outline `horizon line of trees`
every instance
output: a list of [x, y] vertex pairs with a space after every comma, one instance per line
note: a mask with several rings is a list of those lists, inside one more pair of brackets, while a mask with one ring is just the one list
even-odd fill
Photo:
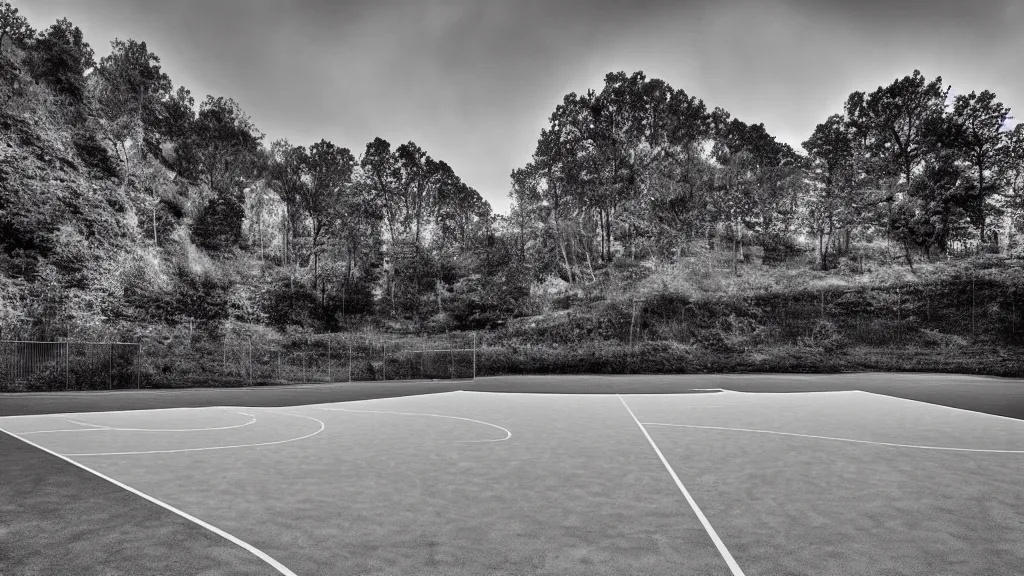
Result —
[[641, 72], [607, 74], [603, 90], [567, 94], [542, 131], [530, 163], [512, 172], [512, 227], [520, 250], [548, 263], [570, 282], [584, 281], [619, 254], [631, 256], [679, 255], [689, 240], [704, 237], [712, 248], [717, 238], [731, 240], [738, 255], [746, 238], [771, 248], [787, 247], [798, 233], [816, 239], [819, 267], [827, 269], [850, 251], [852, 235], [884, 237], [900, 248], [911, 266], [914, 251], [929, 256], [948, 249], [952, 242], [974, 238], [985, 244], [993, 242], [992, 220], [1009, 215], [1020, 230], [1024, 208], [1024, 123], [1009, 131], [1010, 111], [988, 90], [951, 97], [940, 76], [930, 81], [917, 71], [869, 93], [855, 91], [846, 100], [843, 113], [830, 116], [803, 142], [804, 155], [769, 135], [762, 124], [748, 124], [659, 79], [649, 79]]

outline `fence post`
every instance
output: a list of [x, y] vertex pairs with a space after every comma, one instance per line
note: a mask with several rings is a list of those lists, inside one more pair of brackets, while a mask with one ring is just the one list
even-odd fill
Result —
[[975, 279], [972, 273], [971, 300], [971, 322], [972, 338], [975, 334]]
[[382, 358], [382, 381], [386, 381], [386, 346], [387, 342], [385, 339], [382, 344], [383, 349]]
[[307, 372], [307, 363], [306, 359], [308, 353], [303, 353], [302, 356], [303, 370], [302, 375], [303, 373], [303, 379], [302, 383], [308, 383]]
[[476, 331], [473, 334], [473, 367], [472, 378], [475, 382], [476, 368], [476, 349], [477, 345], [476, 340]]
[[283, 380], [283, 377], [281, 367], [281, 352], [279, 349], [277, 352], [277, 375], [279, 380]]
[[252, 347], [251, 336], [248, 339], [248, 350], [249, 354], [248, 361], [248, 374], [249, 386], [252, 386], [253, 365], [252, 358]]
[[348, 346], [348, 363], [349, 369], [348, 380], [351, 384], [352, 380], [353, 365], [352, 358], [352, 344], [351, 339], [349, 339]]
[[65, 345], [65, 377], [66, 375], [65, 384], [65, 391], [69, 390], [70, 374], [69, 369], [70, 361], [69, 363], [70, 347], [70, 342], [66, 340]]
[[421, 344], [422, 352], [421, 351], [420, 373], [419, 375], [421, 380], [425, 379], [424, 368], [426, 349], [426, 340], [423, 340]]
[[112, 391], [112, 371], [113, 349], [114, 343], [108, 343], [108, 386]]
[[331, 372], [331, 342], [329, 337], [328, 340], [328, 348], [327, 363], [328, 381], [330, 382], [332, 381]]
[[137, 352], [136, 373], [136, 377], [137, 389], [141, 389], [141, 368], [142, 350], [141, 341], [138, 345]]

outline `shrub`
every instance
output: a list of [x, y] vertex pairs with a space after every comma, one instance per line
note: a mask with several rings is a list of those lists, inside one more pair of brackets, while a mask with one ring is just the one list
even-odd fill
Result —
[[968, 342], [964, 337], [951, 334], [946, 334], [934, 329], [921, 329], [920, 333], [922, 341], [926, 346], [937, 347], [944, 349], [952, 349], [967, 346]]
[[651, 275], [652, 271], [648, 266], [644, 265], [641, 261], [628, 259], [620, 257], [612, 261], [610, 268], [615, 276], [627, 282], [639, 282], [645, 279]]
[[823, 319], [819, 319], [815, 324], [809, 337], [804, 337], [800, 339], [800, 343], [805, 346], [815, 348], [821, 348], [828, 351], [834, 351], [839, 349], [843, 343], [843, 339], [838, 328], [833, 322]]
[[210, 199], [200, 212], [193, 226], [193, 236], [198, 246], [211, 251], [224, 251], [239, 245], [243, 238], [243, 224], [245, 216], [243, 200], [238, 193], [224, 191], [217, 194], [214, 198]]
[[104, 177], [114, 178], [119, 176], [118, 166], [111, 157], [108, 150], [99, 140], [93, 132], [86, 130], [76, 130], [72, 136], [72, 143], [79, 157], [87, 168], [94, 170]]
[[297, 285], [293, 287], [282, 285], [268, 291], [261, 297], [261, 308], [270, 324], [281, 329], [287, 326], [309, 326], [313, 324], [317, 314], [319, 304], [315, 294], [303, 285]]
[[792, 236], [787, 234], [764, 234], [760, 240], [763, 250], [763, 258], [762, 262], [765, 264], [776, 264], [785, 262], [792, 258], [802, 255], [804, 251]]

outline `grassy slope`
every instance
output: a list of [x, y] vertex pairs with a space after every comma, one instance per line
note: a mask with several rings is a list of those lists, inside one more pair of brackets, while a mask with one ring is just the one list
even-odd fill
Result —
[[889, 371], [961, 372], [1010, 376], [1024, 376], [1024, 264], [994, 257], [915, 264], [914, 268], [873, 259], [867, 261], [863, 273], [847, 264], [837, 271], [813, 271], [807, 262], [797, 261], [777, 266], [743, 265], [738, 276], [714, 262], [715, 254], [700, 253], [675, 263], [604, 273], [591, 289], [564, 289], [543, 297], [548, 313], [512, 321], [506, 328], [484, 336], [478, 369], [481, 374], [535, 373], [796, 372]]

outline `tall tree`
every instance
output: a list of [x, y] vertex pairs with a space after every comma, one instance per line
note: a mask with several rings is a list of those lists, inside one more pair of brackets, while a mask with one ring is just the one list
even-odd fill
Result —
[[850, 194], [853, 177], [854, 151], [854, 137], [844, 116], [834, 114], [823, 123], [817, 125], [813, 134], [802, 145], [810, 156], [812, 169], [820, 184], [814, 188], [809, 199], [809, 222], [818, 242], [819, 264], [824, 271], [828, 269], [828, 251], [836, 230], [852, 223], [852, 204]]
[[111, 44], [111, 53], [101, 59], [97, 67], [96, 99], [104, 121], [104, 132], [122, 157], [127, 171], [129, 167], [127, 140], [133, 140], [141, 146], [145, 140], [150, 145], [141, 147], [143, 152], [154, 152], [159, 148], [158, 131], [160, 115], [164, 112], [162, 105], [171, 97], [172, 85], [170, 79], [161, 69], [159, 57], [148, 50], [145, 42], [115, 39]]
[[856, 115], [853, 119], [856, 125], [867, 129], [872, 152], [887, 163], [902, 176], [906, 185], [910, 183], [915, 169], [919, 167], [926, 149], [928, 124], [934, 117], [942, 115], [949, 88], [943, 89], [941, 76], [929, 81], [916, 69], [912, 75], [897, 80], [888, 86], [879, 88], [867, 96], [862, 105], [856, 107]]
[[979, 93], [973, 92], [965, 95], [956, 95], [951, 116], [953, 146], [961, 152], [963, 160], [971, 167], [976, 185], [976, 194], [981, 204], [981, 209], [976, 222], [982, 241], [986, 239], [986, 219], [985, 208], [986, 200], [997, 193], [997, 180], [991, 177], [997, 166], [1007, 140], [1003, 129], [1009, 117], [1010, 110], [997, 100], [995, 94], [986, 90]]
[[69, 99], [71, 103], [77, 105], [83, 103], [85, 98], [85, 72], [95, 66], [94, 51], [84, 39], [83, 32], [64, 17], [38, 35], [30, 54], [30, 70], [33, 78], [50, 86], [56, 93]]
[[194, 137], [196, 120], [195, 102], [190, 91], [183, 86], [179, 86], [174, 92], [167, 95], [159, 105], [160, 110], [155, 116], [155, 138], [146, 144], [151, 147], [150, 152], [171, 169], [175, 171], [177, 176], [195, 182], [200, 176], [200, 163], [198, 147]]
[[19, 14], [19, 9], [14, 7], [8, 0], [0, 0], [0, 51], [2, 51], [3, 45], [5, 40], [9, 40], [16, 45], [22, 45], [34, 36], [35, 32], [25, 17]]
[[1019, 123], [1013, 130], [1007, 133], [1007, 141], [1001, 161], [999, 171], [1005, 185], [1004, 193], [1006, 206], [1012, 218], [1011, 229], [1015, 226], [1019, 231], [1024, 232], [1024, 123]]
[[267, 175], [272, 187], [281, 199], [285, 208], [283, 242], [283, 258], [286, 265], [293, 264], [292, 250], [293, 252], [292, 240], [296, 236], [301, 220], [301, 198], [305, 195], [308, 184], [305, 178], [308, 167], [309, 157], [305, 147], [291, 145], [287, 139], [280, 139], [273, 142], [268, 153], [269, 154]]
[[393, 243], [398, 240], [402, 233], [403, 221], [402, 213], [404, 182], [399, 160], [392, 150], [389, 142], [378, 137], [368, 144], [360, 163], [366, 183], [374, 201], [379, 205], [384, 215], [389, 235], [389, 241]]
[[263, 134], [258, 131], [250, 119], [233, 99], [221, 97], [208, 96], [200, 107], [195, 123], [194, 135], [199, 154], [202, 173], [211, 189], [226, 188], [237, 188], [239, 179], [252, 174], [257, 165], [257, 158]]
[[319, 258], [325, 234], [330, 233], [339, 221], [345, 210], [345, 204], [349, 199], [347, 194], [356, 162], [354, 157], [348, 149], [339, 147], [328, 141], [322, 140], [310, 147], [307, 164], [310, 185], [299, 188], [299, 196], [302, 207], [309, 219], [311, 232], [310, 253], [314, 259], [313, 288], [317, 286]]
[[228, 98], [208, 96], [200, 108], [196, 118], [193, 133], [201, 174], [213, 195], [207, 202], [197, 219], [194, 231], [203, 246], [213, 250], [225, 250], [239, 244], [243, 237], [242, 228], [244, 217], [244, 189], [248, 179], [257, 176], [261, 166], [261, 151], [260, 142], [263, 136], [235, 102]]

